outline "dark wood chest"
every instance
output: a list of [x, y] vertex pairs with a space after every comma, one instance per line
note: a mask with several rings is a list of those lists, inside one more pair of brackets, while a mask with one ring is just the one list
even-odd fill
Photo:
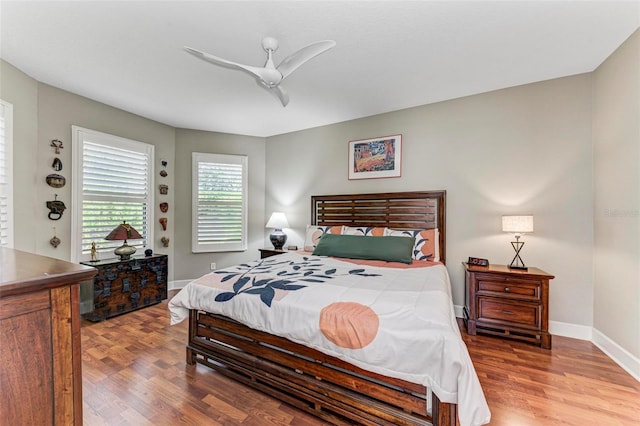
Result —
[[167, 297], [168, 255], [154, 255], [146, 257], [133, 257], [129, 260], [109, 259], [96, 262], [81, 262], [85, 265], [93, 266], [99, 270], [93, 281], [93, 311], [83, 314], [83, 318], [93, 321], [99, 321], [151, 305], [159, 303]]

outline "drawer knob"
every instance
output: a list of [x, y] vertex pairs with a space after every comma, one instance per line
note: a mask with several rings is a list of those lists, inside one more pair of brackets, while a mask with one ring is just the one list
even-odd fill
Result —
[[510, 290], [510, 288], [509, 287], [505, 287], [504, 290], [504, 292], [509, 292]]

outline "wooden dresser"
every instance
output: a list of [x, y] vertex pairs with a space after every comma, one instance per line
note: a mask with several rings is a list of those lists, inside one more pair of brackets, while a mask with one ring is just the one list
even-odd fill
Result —
[[465, 269], [465, 297], [464, 318], [468, 333], [474, 335], [479, 332], [533, 342], [545, 349], [551, 349], [551, 335], [548, 331], [548, 305], [549, 281], [555, 277], [537, 268], [530, 267], [526, 270], [511, 269], [505, 265], [474, 266], [463, 262]]
[[90, 279], [98, 272], [93, 268], [7, 248], [0, 246], [0, 388], [2, 392], [0, 399], [0, 422], [14, 425], [82, 425], [82, 395], [81, 352], [79, 301], [79, 283]]

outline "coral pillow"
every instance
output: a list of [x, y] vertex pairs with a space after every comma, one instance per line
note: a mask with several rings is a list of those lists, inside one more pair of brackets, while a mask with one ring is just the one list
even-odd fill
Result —
[[417, 260], [439, 261], [439, 233], [437, 229], [421, 230], [396, 230], [388, 229], [385, 235], [390, 236], [400, 236], [414, 238], [415, 242], [412, 252], [412, 259]]

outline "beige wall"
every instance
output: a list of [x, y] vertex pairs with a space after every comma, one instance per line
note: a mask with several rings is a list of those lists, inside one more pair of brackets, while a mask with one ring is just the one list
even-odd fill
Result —
[[[302, 246], [302, 231], [310, 219], [310, 195], [321, 194], [416, 190], [447, 190], [447, 258], [455, 304], [464, 305], [464, 283], [461, 262], [469, 256], [484, 257], [497, 264], [509, 263], [514, 253], [509, 243], [514, 237], [501, 232], [501, 214], [530, 213], [534, 215], [535, 233], [525, 236], [526, 245], [522, 253], [525, 262], [555, 275], [550, 292], [550, 320], [591, 326], [592, 322], [592, 273], [593, 209], [591, 125], [591, 76], [586, 74], [572, 77], [537, 83], [269, 138], [267, 142], [267, 159], [266, 212], [285, 210], [292, 229], [287, 230], [291, 242]], [[348, 181], [347, 176], [347, 141], [398, 133], [403, 135], [402, 178]]]
[[[169, 176], [161, 181], [174, 188], [175, 129], [171, 127], [35, 81], [2, 60], [2, 75], [0, 97], [14, 104], [15, 131], [14, 136], [14, 214], [16, 221], [14, 248], [62, 259], [70, 260], [71, 218], [71, 157], [72, 149], [71, 126], [75, 125], [155, 145], [155, 190], [159, 181], [160, 160], [167, 160]], [[165, 200], [170, 203], [168, 231], [162, 231], [157, 219], [161, 215], [158, 206], [160, 198], [156, 192], [155, 233], [153, 251], [169, 254], [169, 279], [172, 279], [173, 247], [163, 248], [159, 240], [164, 234], [173, 240], [174, 228], [172, 224], [175, 210], [174, 189]], [[63, 164], [63, 170], [59, 173], [67, 178], [67, 183], [63, 188], [53, 189], [46, 184], [45, 177], [53, 172], [51, 165], [55, 155], [49, 144], [52, 139], [63, 140], [64, 146], [59, 156]], [[54, 199], [54, 194], [58, 194], [58, 199], [64, 202], [68, 209], [59, 221], [52, 221], [47, 218], [46, 201]], [[53, 226], [61, 243], [56, 249], [48, 243], [53, 234]]]
[[39, 203], [37, 191], [38, 186], [46, 183], [37, 181], [35, 159], [38, 148], [38, 82], [0, 58], [0, 97], [13, 105], [13, 138], [14, 198], [14, 248], [35, 253], [37, 237], [33, 229], [35, 222], [42, 217], [37, 213], [42, 213], [47, 210], [43, 202], [40, 209], [35, 208]]
[[[215, 261], [218, 269], [227, 266], [256, 259], [259, 257], [258, 249], [263, 247], [263, 241], [265, 233], [265, 142], [264, 138], [182, 129], [176, 129], [176, 172], [175, 185], [177, 189], [176, 195], [175, 262], [175, 280], [193, 279], [210, 272], [210, 263]], [[249, 187], [248, 202], [248, 247], [247, 251], [216, 253], [191, 253], [191, 219], [192, 215], [191, 192], [191, 152], [247, 155], [249, 167], [248, 173]]]
[[595, 201], [594, 216], [595, 233], [594, 258], [594, 328], [603, 333], [638, 359], [640, 354], [640, 78], [640, 30], [636, 32], [593, 73], [593, 126]]

